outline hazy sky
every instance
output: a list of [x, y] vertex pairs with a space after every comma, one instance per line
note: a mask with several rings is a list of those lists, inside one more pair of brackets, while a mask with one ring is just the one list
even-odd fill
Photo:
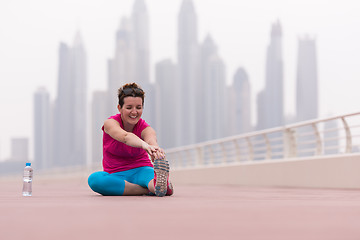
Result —
[[[219, 52], [227, 67], [227, 81], [231, 83], [236, 67], [243, 66], [248, 73], [252, 89], [254, 124], [256, 110], [255, 106], [256, 94], [264, 87], [265, 63], [266, 49], [269, 43], [271, 24], [279, 19], [283, 29], [283, 48], [285, 92], [285, 110], [287, 115], [294, 113], [295, 101], [295, 86], [297, 47], [297, 39], [307, 34], [316, 38], [317, 45], [319, 77], [320, 117], [359, 111], [357, 104], [360, 75], [360, 18], [358, 0], [249, 0], [245, 1], [225, 0], [193, 0], [198, 18], [199, 41], [202, 41], [209, 32], [218, 46]], [[122, 17], [130, 15], [134, 0], [2, 0], [0, 4], [0, 159], [10, 156], [10, 137], [29, 137], [32, 141], [33, 131], [33, 94], [39, 86], [44, 86], [50, 91], [52, 100], [56, 97], [56, 91], [58, 59], [58, 49], [60, 41], [72, 45], [76, 31], [81, 32], [88, 58], [89, 94], [96, 89], [105, 89], [107, 78], [107, 59], [113, 56], [115, 41], [115, 33]], [[177, 21], [181, 0], [146, 0], [150, 19], [151, 55], [151, 77], [153, 81], [155, 63], [168, 57], [176, 61], [177, 31]]]

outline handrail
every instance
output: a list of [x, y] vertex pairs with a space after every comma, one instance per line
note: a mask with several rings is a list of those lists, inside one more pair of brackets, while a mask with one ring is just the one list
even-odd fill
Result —
[[360, 129], [358, 128], [360, 123], [360, 112], [319, 119], [310, 120], [273, 128], [212, 140], [191, 145], [174, 148], [166, 150], [166, 154], [171, 164], [172, 168], [184, 168], [215, 165], [222, 165], [246, 162], [251, 161], [258, 161], [276, 159], [289, 159], [303, 157], [311, 157], [332, 154], [342, 154], [360, 151]]

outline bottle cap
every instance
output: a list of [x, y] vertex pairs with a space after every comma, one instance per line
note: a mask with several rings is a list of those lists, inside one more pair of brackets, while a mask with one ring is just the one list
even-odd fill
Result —
[[26, 163], [26, 166], [31, 166], [31, 163]]

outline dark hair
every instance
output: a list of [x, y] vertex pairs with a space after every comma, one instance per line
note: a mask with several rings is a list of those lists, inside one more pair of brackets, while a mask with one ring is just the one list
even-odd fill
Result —
[[142, 101], [142, 105], [144, 105], [144, 101], [145, 93], [140, 87], [140, 86], [135, 83], [129, 83], [122, 86], [122, 87], [118, 89], [118, 103], [120, 106], [122, 108], [124, 104], [124, 98], [129, 96], [136, 97], [141, 97]]

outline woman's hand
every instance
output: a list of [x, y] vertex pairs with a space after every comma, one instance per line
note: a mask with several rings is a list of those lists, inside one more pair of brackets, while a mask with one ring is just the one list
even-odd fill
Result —
[[165, 158], [165, 154], [164, 150], [159, 147], [157, 143], [156, 134], [155, 130], [153, 129], [149, 126], [143, 130], [141, 134], [142, 138], [146, 143], [150, 144], [150, 147], [153, 147], [150, 152], [149, 150], [148, 152], [151, 157], [151, 160], [154, 162], [155, 159], [161, 159]]
[[158, 147], [157, 151], [154, 152], [152, 156], [151, 154], [151, 158], [153, 162], [155, 159], [164, 159], [165, 157], [165, 153], [163, 149], [159, 147]]
[[159, 148], [160, 147], [153, 145], [149, 145], [148, 143], [144, 142], [142, 142], [142, 147], [151, 157]]
[[161, 159], [165, 158], [165, 153], [163, 149], [156, 145], [152, 145], [148, 144], [145, 142], [143, 142], [142, 148], [150, 155], [152, 163], [156, 159]]

